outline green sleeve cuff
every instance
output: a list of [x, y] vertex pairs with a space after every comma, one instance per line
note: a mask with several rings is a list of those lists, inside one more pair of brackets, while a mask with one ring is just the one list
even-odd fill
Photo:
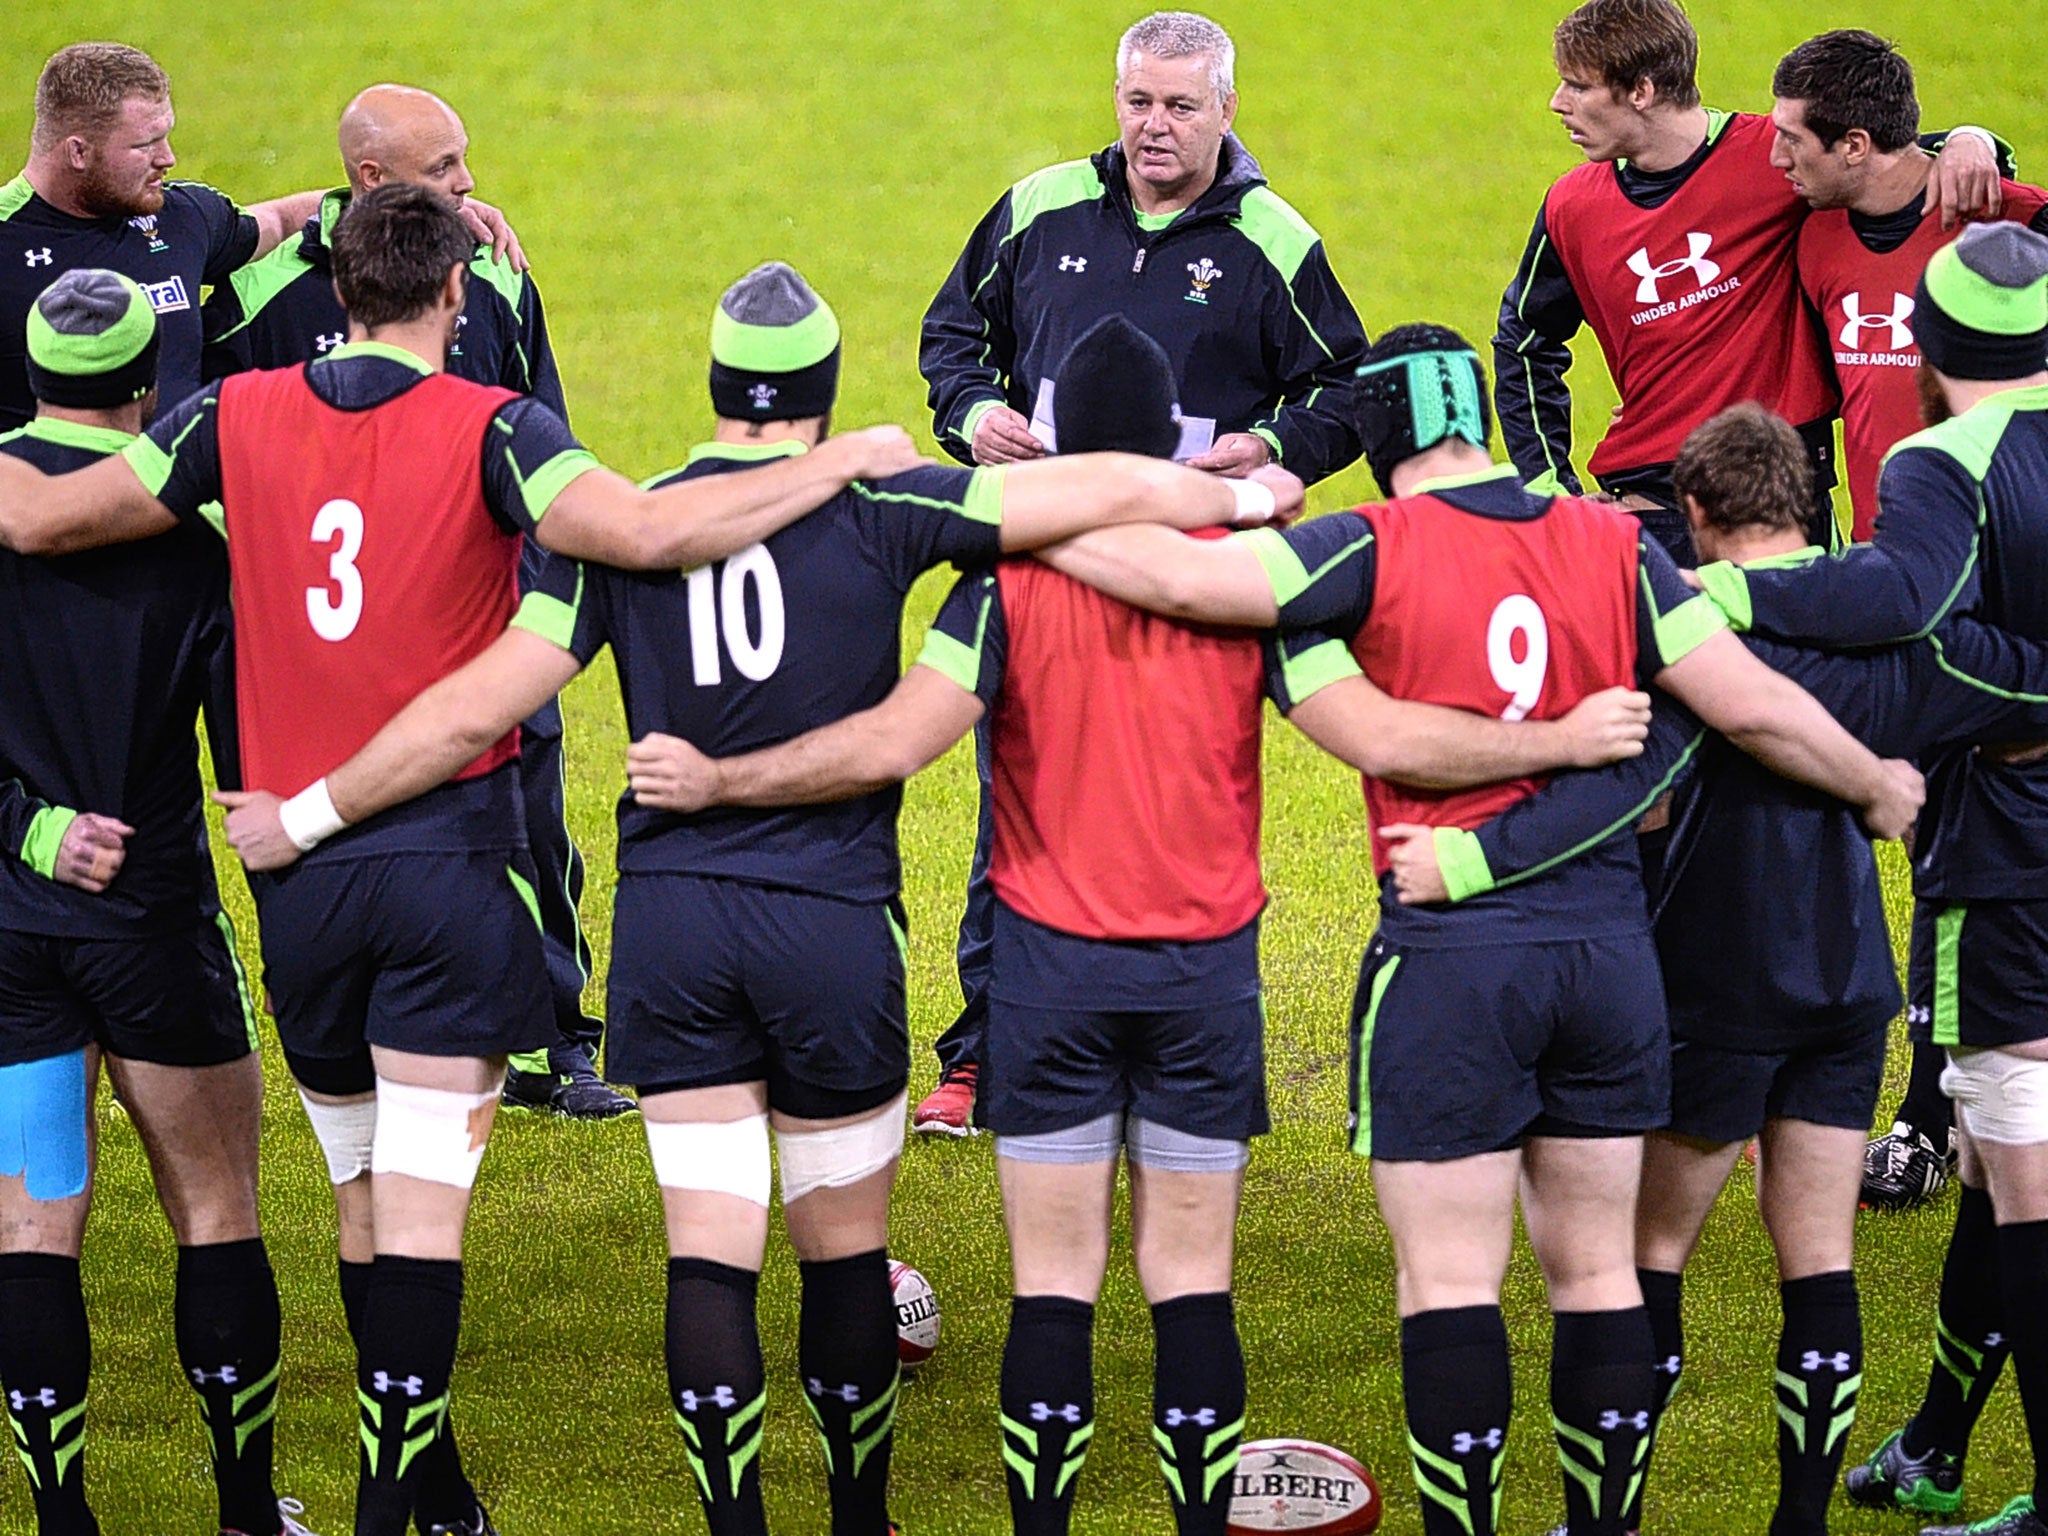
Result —
[[1495, 881], [1476, 833], [1456, 828], [1438, 827], [1433, 834], [1434, 848], [1450, 901], [1455, 903], [1495, 889]]
[[586, 450], [576, 449], [558, 454], [520, 483], [529, 518], [537, 525], [569, 484], [584, 474], [602, 467], [599, 460]]
[[1556, 470], [1551, 468], [1543, 474], [1525, 482], [1524, 488], [1529, 494], [1538, 496], [1562, 497], [1570, 494]]
[[989, 398], [977, 402], [970, 406], [963, 418], [958, 434], [962, 442], [971, 449], [975, 434], [981, 422], [990, 411], [1006, 403], [1001, 398]]
[[1002, 467], [983, 467], [973, 471], [960, 508], [961, 513], [970, 520], [999, 527], [1003, 518], [1003, 499], [1006, 470]]
[[1655, 638], [1662, 665], [1667, 667], [1678, 663], [1713, 636], [1729, 628], [1728, 618], [1712, 599], [1703, 593], [1688, 599], [1669, 612], [1658, 616], [1655, 621]]
[[1363, 673], [1349, 647], [1338, 640], [1329, 638], [1296, 655], [1283, 655], [1281, 668], [1290, 711], [1330, 685]]
[[1282, 445], [1276, 434], [1268, 428], [1261, 426], [1250, 429], [1251, 434], [1265, 441], [1271, 449], [1271, 462], [1277, 465], [1283, 463], [1284, 453]]
[[565, 651], [571, 650], [578, 610], [573, 604], [540, 592], [530, 592], [523, 597], [509, 627], [527, 631]]
[[928, 631], [916, 663], [934, 670], [967, 692], [976, 692], [979, 684], [980, 656], [979, 651], [935, 628]]
[[1282, 610], [1310, 586], [1311, 578], [1298, 555], [1277, 529], [1261, 528], [1236, 535], [1249, 545], [1265, 572], [1273, 591], [1276, 607]]
[[121, 450], [122, 457], [127, 461], [150, 496], [160, 496], [171, 475], [174, 459], [146, 435], [137, 437]]
[[1704, 592], [1726, 617], [1729, 626], [1740, 632], [1746, 632], [1752, 627], [1754, 614], [1745, 571], [1738, 565], [1724, 561], [1701, 566], [1697, 572]]
[[74, 810], [62, 807], [44, 807], [32, 819], [20, 852], [20, 859], [42, 877], [54, 879], [55, 866], [62, 840], [78, 813]]

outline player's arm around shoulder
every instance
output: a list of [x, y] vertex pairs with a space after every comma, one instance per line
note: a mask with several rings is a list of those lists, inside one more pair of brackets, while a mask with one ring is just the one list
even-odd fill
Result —
[[151, 537], [175, 529], [178, 519], [157, 496], [164, 481], [150, 485], [149, 457], [134, 454], [132, 445], [129, 453], [113, 454], [86, 468], [53, 476], [10, 454], [0, 453], [0, 544], [22, 555], [58, 555]]

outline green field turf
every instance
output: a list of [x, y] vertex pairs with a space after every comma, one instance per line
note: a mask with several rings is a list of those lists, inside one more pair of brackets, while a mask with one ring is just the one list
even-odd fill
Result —
[[[1107, 142], [1114, 35], [1136, 13], [1074, 1], [936, 6], [886, 0], [761, 7], [688, 3], [640, 11], [578, 0], [441, 4], [216, 1], [173, 8], [41, 0], [12, 8], [0, 42], [0, 144], [25, 152], [33, 78], [47, 52], [77, 38], [118, 37], [153, 50], [175, 77], [182, 169], [248, 200], [337, 181], [332, 124], [355, 88], [388, 77], [438, 89], [467, 116], [480, 193], [510, 211], [538, 268], [577, 429], [603, 457], [635, 476], [669, 467], [708, 430], [705, 333], [714, 298], [738, 272], [771, 256], [792, 259], [835, 304], [846, 330], [843, 424], [900, 420], [928, 437], [915, 358], [918, 317], [974, 221], [1015, 177]], [[1371, 330], [1426, 317], [1484, 339], [1544, 186], [1577, 158], [1547, 112], [1549, 5], [1472, 0], [1460, 7], [1228, 5], [1216, 13], [1240, 41], [1241, 131], [1280, 191], [1319, 227]], [[477, 1194], [455, 1415], [471, 1466], [507, 1536], [702, 1531], [661, 1368], [662, 1253], [658, 1201], [636, 1120], [592, 1129], [506, 1116]], [[1355, 965], [1374, 914], [1363, 816], [1348, 776], [1277, 722], [1268, 737], [1266, 966], [1274, 1123], [1249, 1172], [1238, 1276], [1255, 1436], [1310, 1436], [1350, 1447], [1383, 1479], [1395, 1536], [1421, 1529], [1403, 1450], [1391, 1253], [1361, 1165], [1342, 1150], [1345, 1026]], [[941, 1351], [905, 1394], [896, 1447], [896, 1509], [914, 1534], [1006, 1529], [994, 1407], [1008, 1280], [992, 1160], [985, 1142], [910, 1147], [898, 1199], [894, 1251], [929, 1275], [945, 1308]], [[101, 1186], [85, 1269], [97, 1343], [88, 1475], [109, 1533], [212, 1531], [204, 1441], [170, 1344], [171, 1248], [132, 1129], [102, 1101]], [[1772, 1501], [1774, 1277], [1743, 1174], [1709, 1229], [1691, 1285], [1686, 1387], [1659, 1443], [1647, 1525], [1656, 1533], [1760, 1532]], [[334, 1283], [331, 1202], [314, 1142], [270, 1042], [265, 1219], [284, 1294], [286, 1366], [279, 1423], [280, 1481], [324, 1536], [347, 1530], [356, 1460], [352, 1368]], [[1918, 67], [1929, 125], [1980, 120], [2039, 158], [2048, 148], [2028, 7], [1972, 1], [1801, 6], [1700, 1], [1707, 101], [1764, 107], [1772, 61], [1821, 27], [1867, 23], [1902, 38]], [[1084, 1533], [1161, 1533], [1171, 1527], [1148, 1436], [1150, 1328], [1127, 1258], [1117, 1258], [1096, 1329], [1100, 1426], [1075, 1518]], [[972, 829], [972, 763], [957, 750], [910, 788], [903, 819], [915, 1037], [929, 1041], [958, 1000], [950, 960]], [[1871, 1360], [1851, 1453], [1862, 1455], [1916, 1400], [1948, 1211], [1865, 1222], [1861, 1255]], [[778, 1237], [761, 1297], [771, 1388], [764, 1480], [776, 1530], [823, 1533], [822, 1467], [794, 1379], [796, 1270]], [[584, 909], [603, 975], [624, 730], [608, 661], [569, 694], [572, 820], [592, 870]], [[1545, 1530], [1561, 1507], [1544, 1409], [1548, 1335], [1538, 1275], [1523, 1251], [1508, 1284], [1519, 1394], [1504, 1519], [1508, 1532]], [[1973, 1514], [2023, 1487], [2024, 1444], [2009, 1384], [1995, 1400], [1972, 1462]], [[1581, 457], [1613, 403], [1595, 348], [1579, 373]], [[0, 1475], [0, 1532], [29, 1530], [26, 1478]], [[1362, 467], [1315, 493], [1318, 510], [1366, 496]], [[913, 644], [943, 589], [935, 576], [917, 591], [905, 636]], [[1843, 1510], [1838, 1531], [1910, 1531], [1907, 1521]], [[254, 967], [246, 893], [224, 873]], [[920, 1048], [913, 1098], [936, 1071]]]

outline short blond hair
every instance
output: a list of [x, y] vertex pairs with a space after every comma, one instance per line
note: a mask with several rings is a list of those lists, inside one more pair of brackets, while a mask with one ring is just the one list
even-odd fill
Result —
[[32, 147], [46, 151], [70, 135], [92, 135], [104, 130], [118, 118], [124, 103], [131, 99], [165, 102], [171, 93], [168, 75], [147, 53], [120, 43], [89, 42], [70, 45], [48, 59], [37, 82]]

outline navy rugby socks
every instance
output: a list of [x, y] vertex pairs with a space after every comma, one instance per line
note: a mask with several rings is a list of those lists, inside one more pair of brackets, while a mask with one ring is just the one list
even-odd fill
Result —
[[1864, 1367], [1859, 1297], [1853, 1272], [1843, 1269], [1780, 1284], [1783, 1318], [1774, 1379], [1778, 1421], [1779, 1498], [1769, 1536], [1826, 1536], [1827, 1510], [1857, 1406]]
[[1632, 1531], [1641, 1529], [1643, 1492], [1662, 1419], [1679, 1387], [1683, 1369], [1683, 1274], [1638, 1268], [1637, 1275], [1651, 1329], [1653, 1376], [1648, 1450], [1644, 1454], [1643, 1478], [1623, 1511], [1623, 1528]]
[[279, 1389], [281, 1317], [275, 1278], [261, 1237], [232, 1242], [179, 1247], [174, 1290], [174, 1335], [181, 1368], [198, 1397], [207, 1432], [216, 1483], [220, 1526], [250, 1536], [275, 1536], [281, 1527], [272, 1477], [274, 1420]]
[[99, 1527], [85, 1499], [83, 1488], [86, 1396], [90, 1366], [90, 1342], [78, 1259], [36, 1252], [0, 1254], [0, 1376], [16, 1445], [30, 1480], [39, 1536], [98, 1536]]
[[463, 1287], [461, 1261], [379, 1255], [373, 1263], [358, 1349], [358, 1390], [361, 1444], [355, 1536], [402, 1536], [411, 1521], [423, 1455], [443, 1433], [459, 1327]]
[[808, 1403], [822, 1443], [827, 1466], [833, 1536], [887, 1536], [887, 1490], [899, 1383], [898, 1332], [887, 1254], [877, 1249], [836, 1260], [800, 1263], [801, 1295], [798, 1365]]
[[1093, 1304], [1074, 1298], [1042, 1295], [1014, 1297], [1000, 1375], [1000, 1431], [1014, 1536], [1066, 1536], [1077, 1484], [1095, 1429], [1092, 1358]]
[[1646, 1474], [1655, 1394], [1652, 1329], [1647, 1310], [1640, 1306], [1622, 1310], [1554, 1313], [1550, 1406], [1564, 1488], [1567, 1528], [1571, 1536], [1624, 1536], [1624, 1514], [1637, 1498]]
[[758, 1463], [765, 1413], [765, 1376], [756, 1318], [757, 1272], [698, 1258], [669, 1258], [665, 1353], [672, 1404], [712, 1536], [766, 1536]]
[[2003, 1326], [1998, 1233], [1988, 1190], [1962, 1185], [1951, 1240], [1946, 1253], [1940, 1287], [1932, 1366], [1924, 1401], [1904, 1430], [1903, 1447], [1909, 1455], [1921, 1456], [1935, 1449], [1960, 1458], [1967, 1452], [1970, 1436], [2010, 1352]]
[[1496, 1536], [1501, 1476], [1512, 1397], [1508, 1341], [1501, 1309], [1496, 1305], [1433, 1310], [1406, 1317], [1401, 1324], [1402, 1378], [1409, 1443], [1422, 1507], [1424, 1536]]
[[2000, 1282], [2004, 1305], [2005, 1324], [2034, 1459], [2033, 1494], [2036, 1510], [2048, 1510], [2048, 1314], [2048, 1224], [2048, 1220], [2000, 1225], [1997, 1230]]
[[1246, 1373], [1230, 1292], [1184, 1295], [1151, 1306], [1155, 1342], [1153, 1436], [1172, 1501], [1178, 1536], [1225, 1536], [1245, 1418]]

